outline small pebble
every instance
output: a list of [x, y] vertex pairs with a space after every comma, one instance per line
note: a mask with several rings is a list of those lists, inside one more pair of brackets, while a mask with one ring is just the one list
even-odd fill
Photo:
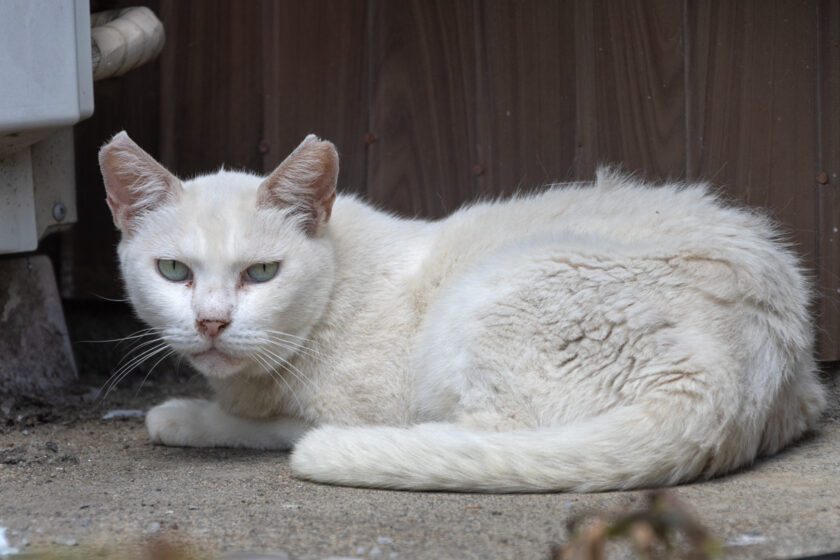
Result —
[[160, 523], [156, 522], [150, 522], [146, 527], [146, 532], [151, 533], [155, 533], [159, 531], [161, 526], [160, 527]]
[[77, 540], [72, 538], [66, 537], [56, 537], [53, 542], [58, 545], [73, 546], [77, 545]]
[[53, 452], [53, 453], [57, 453], [58, 452], [58, 448], [57, 444], [51, 441], [47, 441], [45, 444], [46, 449], [47, 449]]
[[113, 410], [109, 411], [100, 418], [104, 420], [114, 419], [136, 417], [142, 417], [146, 414], [142, 410], [128, 409], [121, 410]]
[[725, 546], [739, 547], [742, 546], [749, 546], [765, 542], [767, 538], [757, 531], [748, 531], [747, 533], [739, 535], [733, 538], [726, 540]]
[[195, 510], [200, 509], [197, 506], [193, 505], [188, 505], [188, 510]]

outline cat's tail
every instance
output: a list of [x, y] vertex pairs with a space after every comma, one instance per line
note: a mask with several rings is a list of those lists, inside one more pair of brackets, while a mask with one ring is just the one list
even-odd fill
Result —
[[755, 444], [751, 448], [724, 426], [701, 425], [700, 419], [691, 420], [691, 413], [660, 422], [663, 416], [645, 414], [631, 406], [618, 409], [582, 422], [561, 427], [505, 432], [488, 432], [468, 430], [451, 424], [422, 424], [407, 428], [373, 426], [352, 428], [325, 426], [308, 433], [297, 445], [291, 459], [292, 471], [302, 478], [333, 484], [401, 489], [515, 492], [540, 491], [596, 491], [666, 485], [723, 472], [753, 459], [757, 451]]

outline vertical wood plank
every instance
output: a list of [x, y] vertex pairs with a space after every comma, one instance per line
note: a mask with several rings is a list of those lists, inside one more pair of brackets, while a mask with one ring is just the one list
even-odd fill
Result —
[[813, 0], [779, 1], [751, 0], [731, 3], [696, 1], [688, 2], [688, 131], [688, 177], [707, 179], [726, 188], [728, 193], [751, 205], [766, 207], [793, 232], [795, 242], [811, 268], [815, 265], [814, 222], [815, 196], [814, 181], [815, 127], [816, 119], [814, 97], [816, 73], [815, 6]]
[[682, 177], [685, 171], [684, 60], [682, 46], [683, 11], [682, 3], [671, 0], [634, 0], [620, 3], [607, 0], [576, 0], [575, 5], [575, 36], [578, 131], [576, 163], [576, 175], [581, 179], [591, 177], [600, 163], [620, 163], [626, 170], [639, 171], [649, 178]]
[[[96, 297], [121, 298], [123, 293], [118, 270], [115, 251], [119, 236], [105, 202], [105, 192], [98, 164], [98, 149], [119, 130], [126, 130], [136, 142], [155, 157], [159, 156], [159, 118], [160, 100], [159, 91], [160, 63], [159, 59], [121, 76], [97, 82], [94, 89], [95, 114], [90, 118], [74, 126], [78, 221], [70, 230], [61, 234], [61, 295], [66, 298], [92, 298]], [[123, 8], [137, 4], [131, 0], [120, 0], [116, 2], [100, 2], [92, 7], [99, 10]], [[159, 6], [157, 0], [144, 3], [158, 14]]]
[[289, 2], [266, 0], [262, 4], [262, 15], [264, 103], [263, 167], [267, 173], [281, 162], [308, 133], [314, 133], [335, 143], [341, 158], [339, 184], [342, 191], [365, 192], [366, 136], [368, 122], [367, 69], [366, 60], [366, 3], [360, 0]]
[[480, 193], [485, 195], [507, 193], [573, 177], [575, 148], [575, 76], [574, 7], [572, 2], [546, 2], [538, 0], [479, 0], [476, 4], [478, 74], [477, 83], [477, 173]]
[[261, 169], [263, 159], [258, 147], [262, 137], [262, 73], [261, 6], [258, 0], [161, 0], [160, 18], [166, 29], [167, 43], [161, 56], [161, 148], [163, 163], [179, 176], [188, 176], [217, 169], [222, 163], [231, 168]]
[[475, 184], [472, 169], [475, 159], [475, 48], [472, 5], [469, 0], [445, 2], [370, 0], [370, 57], [371, 131], [377, 139], [369, 148], [368, 191], [371, 200], [391, 210], [428, 216], [439, 216], [450, 211], [474, 194]]
[[819, 158], [817, 164], [817, 209], [818, 281], [820, 300], [818, 304], [819, 324], [818, 344], [821, 358], [825, 360], [840, 360], [840, 4], [833, 0], [823, 0], [819, 3], [818, 90], [818, 126]]

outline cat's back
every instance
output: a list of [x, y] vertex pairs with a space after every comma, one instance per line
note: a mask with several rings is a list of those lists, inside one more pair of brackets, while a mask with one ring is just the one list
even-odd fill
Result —
[[[465, 270], [495, 251], [520, 246], [523, 251], [546, 236], [556, 240], [567, 239], [570, 249], [612, 257], [680, 259], [720, 263], [765, 289], [775, 292], [774, 282], [766, 283], [765, 275], [784, 275], [786, 284], [795, 284], [798, 291], [806, 290], [795, 255], [779, 242], [772, 222], [757, 212], [726, 204], [705, 185], [671, 184], [652, 186], [618, 174], [603, 170], [593, 182], [556, 185], [539, 192], [504, 200], [487, 201], [465, 207], [439, 223], [435, 241], [430, 247], [426, 263], [437, 284], [444, 282], [444, 277]], [[745, 282], [740, 288], [750, 289]]]
[[442, 240], [448, 235], [474, 241], [479, 245], [489, 246], [542, 233], [566, 230], [575, 234], [601, 238], [607, 243], [620, 242], [626, 245], [652, 246], [686, 249], [694, 244], [701, 248], [710, 246], [709, 235], [724, 241], [736, 235], [752, 240], [768, 240], [774, 236], [773, 228], [768, 221], [756, 213], [727, 205], [704, 184], [673, 184], [653, 185], [607, 171], [601, 171], [595, 181], [552, 185], [542, 191], [501, 200], [487, 201], [464, 207], [442, 222]]
[[[624, 382], [640, 371], [639, 378], [661, 381], [661, 371], [696, 371], [698, 386], [684, 389], [729, 418], [722, 428], [741, 435], [726, 438], [733, 452], [724, 454], [733, 465], [744, 459], [737, 449], [750, 447], [749, 454], [773, 452], [814, 424], [824, 403], [813, 360], [813, 331], [808, 311], [809, 285], [794, 253], [779, 239], [772, 222], [757, 212], [726, 204], [702, 185], [649, 186], [605, 172], [594, 183], [555, 187], [539, 194], [467, 207], [440, 224], [440, 234], [427, 262], [423, 286], [430, 302], [428, 316], [420, 331], [417, 360], [428, 372], [448, 372], [454, 364], [480, 362], [464, 369], [469, 372], [502, 372], [517, 379], [515, 387], [534, 379], [535, 393], [550, 395], [533, 423], [546, 422], [546, 418], [573, 418], [586, 396], [592, 400], [585, 413], [641, 397], [651, 388]], [[446, 375], [429, 375], [429, 382], [417, 384], [424, 403], [454, 403], [460, 387], [450, 387]], [[551, 379], [568, 380], [568, 391], [550, 392]], [[444, 415], [431, 405], [419, 413], [423, 418]], [[742, 422], [751, 417], [753, 424], [742, 434]], [[594, 387], [588, 394], [582, 384], [592, 381]]]
[[628, 271], [628, 280], [644, 288], [641, 293], [651, 293], [657, 289], [667, 289], [688, 315], [704, 316], [713, 308], [721, 319], [718, 329], [735, 332], [753, 331], [749, 325], [762, 325], [749, 344], [759, 353], [766, 337], [773, 337], [774, 343], [791, 350], [804, 369], [812, 369], [812, 328], [809, 313], [810, 285], [794, 252], [780, 238], [772, 222], [758, 212], [725, 203], [703, 184], [650, 186], [620, 175], [602, 171], [594, 183], [556, 186], [541, 193], [466, 207], [439, 224], [439, 234], [426, 259], [419, 285], [429, 302], [453, 291], [466, 297], [477, 290], [464, 288], [464, 283], [483, 283], [482, 277], [504, 278], [530, 267], [533, 260], [543, 260], [542, 270], [551, 270], [559, 264], [571, 266], [574, 272], [564, 282], [589, 276], [588, 270], [607, 268]]

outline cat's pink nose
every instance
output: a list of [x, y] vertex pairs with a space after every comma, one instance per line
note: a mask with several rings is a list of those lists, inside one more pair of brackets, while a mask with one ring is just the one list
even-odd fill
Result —
[[218, 336], [219, 334], [229, 323], [228, 321], [218, 320], [198, 320], [196, 323], [197, 330], [207, 337], [214, 338]]

